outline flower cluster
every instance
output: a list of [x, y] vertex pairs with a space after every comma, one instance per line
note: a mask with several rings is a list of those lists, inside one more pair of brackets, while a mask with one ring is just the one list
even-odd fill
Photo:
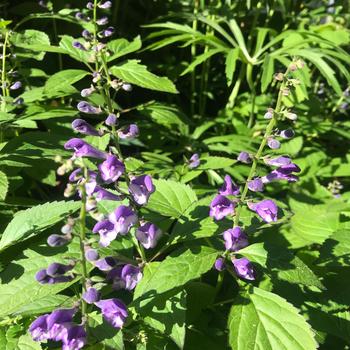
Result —
[[[131, 91], [127, 83], [111, 80], [107, 69], [103, 70], [104, 58], [107, 52], [97, 38], [108, 38], [113, 31], [111, 26], [96, 33], [82, 32], [87, 41], [83, 46], [86, 51], [90, 45], [91, 50], [95, 50], [97, 66], [101, 65], [101, 69], [92, 73], [92, 87], [81, 90], [81, 96], [87, 97], [96, 92], [105, 97], [105, 103], [99, 107], [88, 101], [80, 101], [76, 107], [82, 114], [104, 116], [105, 122], [97, 128], [80, 117], [72, 122], [72, 129], [83, 136], [87, 135], [92, 142], [88, 142], [81, 138], [74, 137], [65, 143], [64, 148], [73, 152], [71, 159], [63, 164], [58, 171], [59, 176], [69, 173], [67, 188], [64, 193], [66, 197], [77, 194], [82, 203], [79, 218], [69, 218], [61, 230], [61, 234], [53, 234], [49, 236], [47, 242], [49, 246], [56, 247], [68, 244], [77, 238], [80, 242], [81, 258], [64, 263], [55, 262], [37, 272], [35, 279], [42, 284], [53, 284], [81, 279], [82, 289], [79, 305], [70, 311], [64, 310], [56, 310], [52, 314], [40, 316], [30, 325], [30, 331], [34, 340], [41, 341], [48, 339], [55, 341], [61, 341], [65, 350], [81, 349], [87, 342], [86, 333], [88, 314], [94, 307], [98, 308], [107, 322], [117, 329], [122, 328], [128, 316], [127, 308], [123, 301], [113, 296], [121, 289], [133, 291], [142, 278], [142, 269], [146, 260], [144, 249], [151, 249], [155, 247], [162, 233], [156, 225], [142, 219], [139, 209], [148, 203], [150, 196], [155, 190], [152, 178], [146, 174], [128, 172], [118, 140], [134, 138], [139, 135], [139, 127], [135, 124], [124, 125], [117, 129], [120, 113], [114, 111], [112, 102], [110, 98], [109, 89], [118, 89], [124, 86], [124, 90]], [[110, 246], [118, 238], [132, 234], [131, 239], [140, 257], [131, 259], [114, 252]], [[115, 209], [108, 214], [100, 213], [98, 203], [102, 200], [115, 202]], [[109, 135], [110, 143], [107, 150], [98, 148], [94, 144], [99, 144], [98, 139], [105, 135]], [[106, 298], [102, 289], [109, 282], [113, 288], [112, 298]], [[90, 230], [86, 226], [87, 214], [97, 221]], [[110, 9], [111, 1], [97, 2], [97, 8]], [[72, 316], [81, 312], [81, 322], [78, 326], [72, 323]], [[107, 25], [107, 16], [96, 20], [97, 26]], [[105, 277], [103, 283], [99, 275], [98, 283], [94, 283], [95, 279], [91, 276], [94, 272]], [[108, 248], [112, 255], [101, 254], [99, 247]], [[95, 13], [94, 4], [88, 2], [87, 8]], [[89, 16], [78, 14], [77, 16], [89, 21]]]
[[[240, 249], [248, 246], [248, 238], [243, 228], [239, 226], [239, 217], [242, 206], [245, 205], [251, 210], [255, 212], [264, 222], [269, 223], [278, 221], [278, 208], [275, 202], [270, 199], [264, 199], [259, 201], [255, 201], [247, 197], [248, 193], [259, 192], [263, 192], [266, 186], [273, 182], [278, 181], [296, 182], [298, 179], [297, 173], [301, 171], [299, 167], [293, 163], [290, 157], [286, 156], [281, 156], [261, 155], [266, 144], [272, 151], [280, 148], [280, 139], [290, 139], [295, 135], [292, 129], [281, 130], [273, 130], [278, 120], [282, 119], [289, 120], [293, 122], [297, 120], [297, 115], [289, 110], [282, 107], [282, 96], [285, 96], [296, 79], [290, 79], [287, 74], [278, 74], [278, 80], [282, 81], [276, 109], [269, 108], [263, 118], [270, 120], [263, 139], [258, 151], [255, 155], [242, 151], [237, 158], [238, 161], [246, 164], [251, 164], [251, 170], [242, 191], [239, 186], [234, 183], [229, 175], [225, 176], [223, 186], [219, 189], [218, 193], [211, 202], [210, 207], [209, 215], [216, 220], [221, 220], [227, 217], [232, 217], [234, 222], [233, 228], [226, 230], [223, 234], [225, 248], [226, 250], [222, 257], [218, 258], [215, 263], [215, 267], [219, 272], [225, 269], [225, 260], [229, 256], [232, 262], [232, 267], [238, 277], [248, 280], [255, 280], [256, 276], [253, 265], [246, 257], [236, 258], [235, 254], [239, 254]], [[258, 162], [266, 166], [273, 167], [266, 175], [260, 177], [256, 176], [256, 170]], [[289, 71], [293, 71], [290, 67]]]

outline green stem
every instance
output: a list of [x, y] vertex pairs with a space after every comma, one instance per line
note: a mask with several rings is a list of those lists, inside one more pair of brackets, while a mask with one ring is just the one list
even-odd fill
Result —
[[[195, 96], [196, 92], [196, 75], [195, 68], [194, 68], [191, 74], [191, 93], [190, 97], [191, 109], [191, 116], [193, 116], [195, 112], [195, 108], [196, 98]], [[199, 0], [194, 0], [194, 7], [193, 14], [195, 18], [194, 19], [192, 23], [192, 28], [193, 30], [197, 30], [198, 26], [198, 21], [196, 17], [198, 13], [199, 5]], [[196, 55], [196, 44], [192, 42], [191, 47], [191, 57], [192, 61], [195, 59]]]
[[[279, 112], [280, 113], [282, 106], [283, 90], [285, 85], [284, 81], [280, 87], [278, 97], [274, 111], [273, 116], [266, 128], [265, 133], [257, 152], [254, 157], [250, 171], [245, 183], [245, 185], [240, 198], [240, 203], [237, 207], [236, 212], [234, 219], [234, 226], [238, 226], [239, 224], [240, 215], [242, 207], [248, 192], [248, 183], [252, 180], [255, 175], [256, 169], [261, 156], [266, 145], [268, 139], [271, 135], [273, 129], [277, 122]], [[287, 69], [285, 76], [288, 74], [289, 70]]]
[[7, 30], [5, 34], [5, 39], [3, 44], [2, 57], [2, 69], [1, 78], [2, 92], [2, 96], [3, 98], [1, 102], [1, 111], [5, 111], [6, 107], [6, 103], [4, 97], [9, 96], [9, 93], [6, 80], [6, 52], [8, 39], [9, 35]]

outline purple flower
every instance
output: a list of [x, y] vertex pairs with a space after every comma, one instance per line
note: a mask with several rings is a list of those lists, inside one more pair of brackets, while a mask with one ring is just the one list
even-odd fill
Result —
[[104, 318], [115, 328], [119, 329], [122, 328], [128, 315], [127, 309], [124, 303], [118, 299], [112, 298], [114, 299], [107, 299], [98, 301], [100, 302], [95, 303], [96, 306], [100, 308]]
[[43, 0], [41, 0], [38, 2], [39, 6], [40, 6], [46, 9], [47, 9], [47, 1]]
[[89, 1], [86, 5], [87, 8], [91, 10], [95, 7], [94, 6], [93, 2]]
[[47, 320], [48, 314], [40, 316], [35, 320], [33, 321], [29, 328], [29, 331], [34, 341], [42, 341], [46, 340], [50, 338], [47, 327]]
[[226, 175], [224, 179], [224, 183], [222, 187], [219, 190], [219, 194], [226, 196], [227, 195], [238, 195], [240, 191], [240, 188], [234, 183], [229, 175]]
[[80, 168], [78, 168], [73, 171], [72, 172], [69, 177], [69, 181], [72, 182], [76, 182], [80, 180], [81, 178], [82, 180], [82, 169]]
[[189, 165], [188, 165], [190, 169], [192, 169], [197, 168], [200, 164], [200, 159], [198, 154], [196, 153], [194, 154], [193, 154], [189, 160]]
[[86, 51], [86, 49], [83, 44], [82, 44], [78, 41], [74, 41], [72, 44], [73, 47], [80, 50], [85, 51]]
[[251, 280], [255, 280], [255, 272], [253, 266], [250, 261], [246, 258], [239, 258], [241, 259], [237, 259], [233, 260], [233, 264], [236, 274], [240, 277], [244, 279]]
[[101, 177], [106, 183], [109, 183], [116, 182], [121, 175], [125, 172], [125, 167], [123, 163], [114, 155], [108, 155], [106, 159], [103, 163], [99, 165], [99, 169]]
[[100, 292], [94, 288], [88, 288], [86, 292], [82, 295], [82, 297], [88, 304], [92, 304], [100, 300]]
[[85, 251], [85, 257], [88, 261], [93, 262], [99, 259], [99, 255], [97, 251], [94, 249], [90, 248]]
[[103, 3], [100, 3], [98, 6], [98, 7], [104, 9], [108, 9], [112, 7], [112, 3], [111, 1], [107, 1]]
[[123, 235], [129, 232], [130, 228], [134, 225], [136, 224], [138, 219], [136, 214], [134, 212], [131, 207], [126, 207], [128, 206], [121, 205], [113, 212], [109, 215], [109, 220], [114, 224], [114, 228], [116, 232], [121, 234]]
[[278, 207], [276, 205], [272, 200], [264, 200], [260, 202], [255, 204], [248, 204], [248, 205], [250, 209], [255, 211], [264, 221], [268, 223], [271, 222], [276, 222], [277, 220]]
[[252, 162], [252, 159], [248, 152], [243, 151], [238, 155], [237, 160], [243, 163], [244, 163], [248, 164]]
[[217, 195], [213, 200], [210, 205], [210, 210], [209, 215], [217, 220], [220, 220], [229, 215], [233, 215], [234, 213], [234, 208], [235, 206], [233, 202], [232, 202], [226, 197], [222, 195]]
[[107, 257], [100, 259], [95, 262], [95, 266], [100, 270], [103, 271], [109, 271], [113, 269], [116, 266], [117, 262], [114, 257], [108, 256]]
[[109, 24], [108, 23], [108, 17], [105, 16], [101, 18], [96, 21], [97, 24], [102, 26], [103, 25]]
[[90, 88], [86, 88], [82, 90], [81, 91], [81, 96], [83, 97], [87, 97], [91, 95], [95, 90], [95, 89], [92, 85]]
[[61, 275], [63, 275], [67, 272], [73, 269], [74, 266], [72, 265], [66, 265], [59, 263], [51, 263], [46, 270], [47, 275], [51, 276], [52, 277], [57, 277]]
[[68, 150], [75, 150], [74, 155], [77, 157], [85, 157], [83, 156], [89, 157], [105, 159], [106, 158], [106, 154], [105, 153], [98, 150], [86, 142], [78, 138], [74, 138], [69, 140], [69, 141], [65, 143], [64, 148]]
[[109, 27], [104, 30], [100, 32], [99, 31], [99, 35], [102, 39], [103, 38], [109, 37], [113, 35], [115, 30], [114, 27], [111, 26]]
[[73, 317], [77, 310], [73, 308], [71, 309], [59, 309], [52, 312], [47, 318], [47, 327], [49, 332], [50, 338], [55, 341], [59, 341], [64, 339], [67, 335], [67, 328], [68, 324], [72, 322]]
[[237, 251], [247, 246], [248, 246], [248, 239], [246, 235], [241, 228], [237, 226], [233, 228], [226, 230], [223, 234], [225, 245], [226, 250], [235, 251]]
[[274, 149], [279, 149], [280, 147], [280, 142], [277, 140], [270, 137], [267, 142], [267, 143], [269, 147], [269, 148]]
[[88, 114], [99, 114], [102, 112], [101, 108], [97, 108], [93, 106], [89, 103], [85, 101], [80, 101], [77, 106], [77, 108], [80, 112]]
[[215, 269], [219, 271], [223, 271], [225, 268], [225, 259], [224, 259], [220, 257], [221, 258], [216, 259], [215, 263], [214, 264]]
[[[88, 30], [84, 29], [82, 33], [82, 36], [86, 39], [88, 40], [92, 38], [92, 35]], [[86, 96], [81, 95], [84, 97]]]
[[98, 202], [102, 200], [106, 200], [121, 201], [125, 197], [116, 195], [109, 191], [97, 185], [94, 191], [94, 195], [96, 199], [97, 203]]
[[21, 88], [22, 87], [22, 83], [19, 81], [17, 81], [10, 86], [10, 90], [16, 90]]
[[142, 205], [147, 204], [148, 201], [151, 194], [155, 191], [155, 187], [153, 184], [151, 176], [147, 175], [144, 175], [136, 177], [135, 178], [131, 180], [129, 187], [129, 191], [132, 196], [134, 200], [137, 204]]
[[84, 20], [85, 18], [84, 14], [82, 12], [78, 12], [75, 14], [75, 18], [78, 20]]
[[279, 156], [281, 157], [274, 158], [270, 158], [264, 159], [265, 164], [273, 166], [280, 166], [287, 165], [291, 163], [291, 159], [289, 157]]
[[290, 164], [280, 166], [280, 167], [274, 170], [267, 175], [262, 178], [263, 182], [266, 183], [279, 180], [286, 180], [289, 182], [294, 182], [298, 181], [299, 177], [291, 173], [295, 172], [299, 172], [301, 171], [299, 167], [295, 164], [294, 163], [290, 163]]
[[137, 137], [139, 134], [139, 130], [137, 125], [135, 124], [131, 124], [127, 126], [119, 130], [118, 129], [118, 134], [119, 138], [124, 139], [128, 139]]
[[55, 234], [53, 234], [49, 236], [47, 240], [47, 244], [52, 247], [59, 247], [64, 245], [68, 243], [70, 239], [66, 236], [59, 235]]
[[112, 241], [117, 237], [118, 233], [115, 229], [115, 227], [113, 223], [108, 220], [103, 220], [99, 222], [93, 227], [92, 233], [98, 233], [100, 236], [100, 240], [99, 242], [100, 246], [105, 247], [109, 246]]
[[113, 288], [117, 290], [122, 289], [133, 290], [142, 278], [142, 274], [139, 267], [129, 264], [122, 266], [118, 266], [118, 267], [110, 271], [107, 276], [107, 279], [113, 281]]
[[155, 224], [148, 222], [142, 225], [137, 229], [136, 233], [136, 237], [141, 244], [146, 249], [154, 248], [156, 245], [162, 233], [162, 232]]
[[87, 335], [85, 330], [83, 326], [75, 325], [70, 325], [67, 329], [67, 331], [63, 339], [63, 343], [62, 350], [77, 350], [82, 349], [87, 342]]
[[264, 184], [261, 178], [256, 178], [248, 182], [248, 186], [249, 190], [253, 191], [254, 192], [262, 192], [264, 189]]
[[122, 85], [122, 89], [127, 92], [131, 92], [133, 89], [132, 85], [129, 83], [123, 83]]
[[97, 130], [83, 119], [75, 119], [72, 123], [72, 129], [76, 131], [86, 135], [99, 136], [99, 134]]
[[285, 129], [287, 130], [282, 130], [279, 135], [281, 137], [287, 139], [293, 138], [295, 134], [293, 130], [291, 129]]
[[105, 122], [106, 125], [111, 126], [115, 126], [117, 123], [117, 116], [114, 114], [109, 114], [106, 119]]
[[271, 119], [273, 118], [274, 110], [272, 108], [268, 108], [268, 109], [264, 116], [264, 119]]

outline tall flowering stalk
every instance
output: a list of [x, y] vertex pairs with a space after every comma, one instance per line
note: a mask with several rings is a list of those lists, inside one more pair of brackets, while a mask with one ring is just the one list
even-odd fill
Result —
[[[222, 257], [216, 261], [215, 266], [217, 270], [222, 271], [225, 267], [225, 261], [227, 257], [231, 258], [234, 270], [238, 277], [248, 280], [255, 280], [255, 274], [254, 267], [246, 257], [238, 258], [235, 257], [235, 252], [249, 245], [248, 238], [240, 224], [240, 217], [243, 206], [248, 206], [248, 208], [256, 213], [261, 219], [267, 223], [278, 221], [278, 208], [273, 200], [267, 199], [257, 202], [248, 197], [249, 192], [263, 192], [266, 185], [274, 181], [283, 180], [290, 182], [295, 182], [299, 178], [294, 174], [300, 172], [300, 168], [287, 156], [280, 156], [276, 157], [264, 156], [265, 147], [267, 146], [272, 150], [280, 148], [280, 142], [277, 138], [284, 139], [291, 139], [294, 135], [293, 129], [278, 130], [278, 122], [284, 118], [292, 122], [297, 119], [297, 115], [286, 108], [283, 104], [283, 96], [288, 96], [292, 88], [299, 82], [291, 76], [291, 72], [303, 67], [303, 62], [299, 60], [292, 62], [284, 74], [280, 73], [275, 75], [275, 79], [281, 82], [275, 108], [269, 108], [264, 116], [269, 122], [266, 128], [261, 142], [257, 152], [253, 155], [243, 151], [238, 156], [237, 160], [247, 164], [251, 164], [250, 170], [241, 192], [239, 186], [234, 183], [229, 175], [226, 175], [223, 187], [219, 189], [219, 193], [213, 200], [210, 205], [210, 215], [217, 220], [221, 220], [228, 216], [232, 216], [233, 220], [233, 228], [224, 232], [223, 235], [226, 250]], [[261, 163], [268, 166], [276, 167], [276, 169], [261, 177], [256, 177], [257, 166]]]
[[[86, 40], [85, 44], [75, 41], [72, 46], [82, 50], [91, 50], [94, 58], [95, 70], [92, 75], [92, 85], [81, 91], [81, 97], [86, 98], [97, 91], [104, 97], [104, 105], [97, 106], [85, 100], [78, 102], [77, 109], [83, 114], [92, 116], [105, 115], [104, 125], [97, 129], [82, 118], [73, 121], [72, 128], [78, 133], [99, 138], [103, 135], [110, 135], [110, 143], [107, 150], [97, 148], [80, 138], [72, 138], [65, 143], [65, 149], [73, 151], [73, 157], [59, 168], [60, 175], [71, 171], [65, 193], [66, 198], [77, 193], [81, 200], [81, 210], [78, 218], [70, 218], [62, 228], [62, 235], [52, 234], [48, 239], [49, 246], [59, 246], [67, 244], [76, 236], [80, 244], [80, 259], [71, 261], [67, 264], [55, 263], [39, 271], [36, 276], [38, 283], [49, 284], [78, 280], [82, 288], [78, 303], [70, 309], [61, 309], [40, 317], [33, 322], [30, 329], [33, 339], [39, 341], [48, 340], [61, 341], [65, 350], [81, 349], [88, 341], [89, 313], [96, 307], [107, 321], [116, 329], [122, 328], [128, 316], [127, 306], [119, 298], [106, 298], [100, 287], [110, 283], [115, 291], [122, 289], [132, 291], [142, 278], [142, 269], [146, 262], [146, 255], [144, 249], [151, 249], [155, 247], [161, 234], [161, 230], [152, 223], [142, 220], [140, 210], [148, 201], [155, 188], [151, 177], [146, 174], [128, 172], [120, 145], [120, 139], [131, 139], [138, 136], [139, 130], [137, 124], [128, 124], [118, 127], [120, 115], [114, 106], [110, 91], [116, 92], [120, 89], [131, 91], [131, 84], [111, 78], [107, 64], [108, 52], [105, 45], [101, 40], [111, 36], [114, 30], [112, 27], [105, 27], [108, 23], [107, 17], [98, 18], [99, 9], [104, 10], [111, 7], [111, 1], [99, 2], [88, 2], [87, 7], [92, 13], [94, 32], [90, 33], [85, 30], [82, 34]], [[129, 233], [139, 256], [132, 259], [117, 253], [109, 256], [101, 256], [98, 247], [109, 247], [112, 242]], [[98, 203], [102, 200], [115, 201], [115, 210], [105, 216], [99, 212]], [[105, 283], [94, 284], [94, 270], [105, 274]], [[93, 227], [89, 228], [86, 223], [88, 215], [97, 221]], [[72, 318], [79, 314], [80, 322], [76, 324]]]

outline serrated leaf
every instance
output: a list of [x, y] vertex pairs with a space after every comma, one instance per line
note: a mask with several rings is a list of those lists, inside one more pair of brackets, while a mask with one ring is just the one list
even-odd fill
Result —
[[28, 238], [44, 230], [62, 220], [67, 216], [75, 212], [80, 206], [80, 202], [68, 201], [70, 202], [62, 201], [60, 202], [50, 202], [16, 213], [14, 217], [5, 230], [0, 241], [0, 251], [20, 241]]
[[111, 73], [118, 78], [135, 85], [153, 90], [166, 92], [173, 93], [177, 93], [177, 90], [175, 86], [168, 78], [164, 77], [160, 77], [148, 71], [146, 66], [142, 65], [139, 60], [129, 60], [121, 65], [117, 65], [110, 68]]
[[0, 172], [0, 200], [5, 200], [7, 192], [8, 192], [9, 183], [7, 178], [6, 174], [1, 171]]
[[254, 287], [249, 292], [236, 299], [231, 309], [228, 320], [229, 338], [229, 343], [232, 349], [237, 350], [253, 350], [257, 349], [266, 350], [312, 350], [317, 349], [317, 344], [310, 326], [302, 316], [298, 313], [298, 309], [276, 294]]
[[199, 277], [210, 269], [211, 269], [216, 259], [218, 252], [212, 248], [202, 246], [195, 249], [182, 252], [177, 251], [171, 254], [164, 260], [160, 263], [150, 263], [146, 265], [147, 272], [145, 272], [144, 276], [140, 283], [137, 285], [134, 296], [134, 301], [141, 297], [144, 299], [166, 292], [172, 289], [183, 285], [191, 280]]
[[111, 54], [108, 58], [108, 62], [109, 62], [115, 59], [126, 55], [132, 52], [134, 52], [140, 49], [142, 45], [141, 41], [140, 36], [136, 36], [132, 42], [130, 42], [123, 38], [113, 40], [109, 42], [108, 41], [107, 48], [110, 52], [111, 50]]

